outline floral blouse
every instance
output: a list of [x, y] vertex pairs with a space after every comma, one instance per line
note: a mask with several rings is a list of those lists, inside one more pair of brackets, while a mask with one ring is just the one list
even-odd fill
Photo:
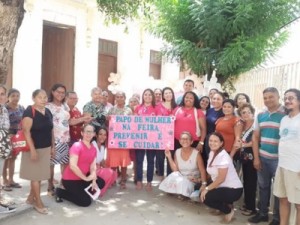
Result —
[[23, 114], [25, 110], [23, 106], [19, 105], [18, 106], [16, 109], [10, 108], [7, 104], [6, 107], [8, 111], [9, 115], [10, 125], [9, 133], [12, 134], [16, 134], [18, 130], [21, 130], [20, 123], [22, 119]]
[[9, 116], [8, 111], [4, 105], [0, 104], [0, 129], [5, 130], [9, 130], [10, 126]]
[[108, 115], [132, 115], [132, 111], [129, 107], [125, 106], [122, 108], [116, 107], [118, 106], [114, 106], [109, 110]]
[[97, 105], [91, 101], [84, 105], [83, 109], [83, 113], [90, 113], [91, 115], [94, 119], [92, 122], [93, 125], [97, 127], [105, 126], [107, 112], [105, 111], [105, 107], [103, 104]]
[[70, 141], [69, 126], [69, 118], [70, 120], [69, 107], [65, 104], [63, 104], [59, 106], [51, 102], [48, 102], [46, 106], [51, 112], [53, 116], [54, 134], [55, 142], [61, 142], [66, 143]]

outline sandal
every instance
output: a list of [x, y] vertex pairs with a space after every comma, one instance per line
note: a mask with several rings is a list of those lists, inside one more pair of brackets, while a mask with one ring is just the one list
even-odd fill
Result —
[[22, 186], [18, 183], [14, 183], [16, 182], [12, 183], [9, 185], [9, 187], [14, 188], [22, 188]]
[[50, 196], [54, 196], [55, 194], [55, 189], [53, 186], [52, 189], [47, 189], [47, 195]]
[[120, 189], [126, 189], [126, 181], [122, 180], [120, 183]]
[[36, 206], [34, 206], [34, 208], [38, 213], [43, 214], [45, 215], [49, 213], [48, 209], [44, 207], [45, 208], [40, 208]]
[[151, 190], [152, 192], [152, 184], [151, 183], [147, 183], [146, 187], [146, 191], [150, 192]]
[[2, 189], [5, 191], [12, 191], [13, 190], [11, 186], [9, 185], [4, 185], [6, 186], [2, 186]]
[[143, 187], [143, 185], [141, 181], [137, 181], [136, 186], [136, 190], [141, 190]]

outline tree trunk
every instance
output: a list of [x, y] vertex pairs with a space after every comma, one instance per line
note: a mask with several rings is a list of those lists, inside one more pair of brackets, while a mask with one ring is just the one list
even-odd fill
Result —
[[24, 0], [0, 0], [0, 84], [4, 84], [6, 83], [8, 68], [11, 63], [13, 51], [15, 46], [16, 40], [18, 34], [18, 30], [22, 22], [25, 13], [24, 8]]

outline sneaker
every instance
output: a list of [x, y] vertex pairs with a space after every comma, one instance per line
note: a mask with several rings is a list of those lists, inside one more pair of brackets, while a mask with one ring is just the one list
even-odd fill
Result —
[[281, 223], [277, 220], [274, 220], [274, 219], [268, 224], [271, 225], [279, 225]]
[[248, 221], [252, 223], [267, 222], [268, 220], [268, 215], [264, 216], [259, 214], [258, 212], [256, 215], [248, 219]]
[[241, 214], [245, 216], [251, 216], [256, 215], [256, 210], [250, 210], [246, 209], [242, 211]]
[[16, 211], [16, 208], [15, 207], [7, 206], [1, 204], [0, 207], [0, 214], [11, 213]]

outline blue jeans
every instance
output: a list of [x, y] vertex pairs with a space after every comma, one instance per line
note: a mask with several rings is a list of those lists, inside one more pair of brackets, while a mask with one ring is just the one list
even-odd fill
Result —
[[136, 171], [137, 181], [143, 182], [143, 165], [145, 153], [146, 150], [147, 164], [147, 182], [152, 182], [154, 173], [154, 159], [156, 154], [156, 150], [148, 150], [140, 149], [135, 151], [136, 155]]
[[[271, 190], [272, 179], [274, 178], [278, 163], [278, 159], [269, 159], [261, 157], [260, 157], [262, 169], [258, 172], [258, 178], [259, 194], [260, 198], [259, 203], [259, 211], [260, 215], [265, 216], [269, 215], [268, 214], [268, 207], [270, 202]], [[279, 221], [279, 200], [278, 198], [274, 196], [273, 221], [274, 220]]]

